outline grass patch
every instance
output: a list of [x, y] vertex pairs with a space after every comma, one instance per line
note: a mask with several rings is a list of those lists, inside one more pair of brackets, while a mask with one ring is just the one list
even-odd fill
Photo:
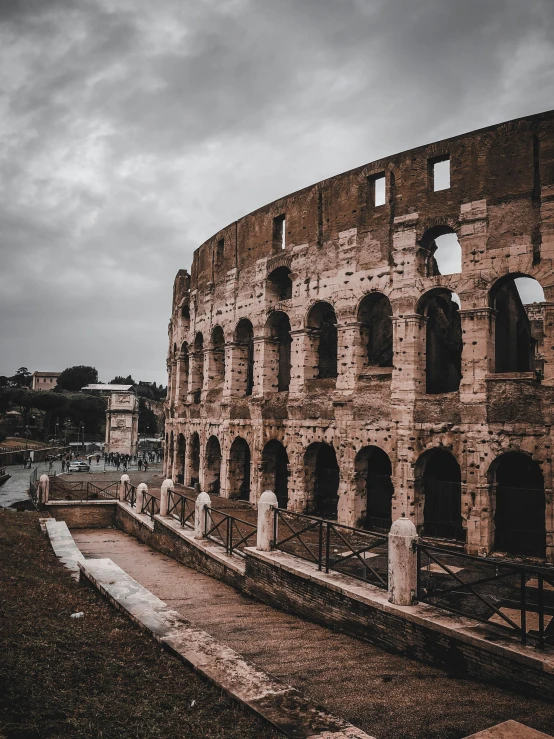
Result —
[[[40, 533], [37, 512], [0, 512], [0, 739], [62, 738], [75, 739], [82, 737], [129, 739], [186, 737], [192, 739], [277, 739], [281, 735], [166, 652], [92, 590], [74, 581], [52, 552], [48, 539]], [[83, 619], [71, 619], [70, 614], [81, 611], [85, 614]]]

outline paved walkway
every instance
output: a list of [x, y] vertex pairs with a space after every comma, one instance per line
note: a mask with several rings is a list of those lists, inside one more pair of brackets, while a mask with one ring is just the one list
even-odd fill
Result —
[[308, 697], [380, 739], [457, 739], [509, 719], [514, 719], [550, 734], [554, 723], [554, 705], [532, 698], [522, 697], [496, 687], [450, 675], [445, 671], [407, 659], [276, 610], [244, 596], [223, 583], [190, 569], [151, 549], [119, 531], [111, 530], [74, 530], [74, 539], [85, 556], [110, 558], [137, 581], [186, 618], [266, 671], [300, 690]]

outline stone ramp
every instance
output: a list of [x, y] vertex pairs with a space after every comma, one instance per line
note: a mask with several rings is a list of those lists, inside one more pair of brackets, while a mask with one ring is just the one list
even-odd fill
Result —
[[53, 519], [44, 519], [44, 526], [49, 536], [52, 547], [56, 555], [71, 572], [73, 577], [78, 580], [79, 578], [79, 563], [85, 559], [75, 542], [65, 522], [57, 520]]
[[443, 670], [387, 652], [374, 646], [326, 629], [248, 598], [221, 582], [178, 563], [117, 530], [75, 530], [74, 538], [86, 556], [109, 557], [136, 580], [188, 620], [243, 656], [258, 668], [293, 686], [316, 703], [380, 739], [458, 739], [508, 719], [518, 719], [549, 731], [554, 724], [554, 706], [543, 701], [516, 695], [500, 688], [449, 674]]

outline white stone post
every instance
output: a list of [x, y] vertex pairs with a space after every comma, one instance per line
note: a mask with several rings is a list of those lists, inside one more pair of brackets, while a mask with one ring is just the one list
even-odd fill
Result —
[[408, 518], [401, 517], [392, 524], [389, 535], [388, 550], [388, 586], [389, 602], [397, 605], [408, 606], [412, 605], [417, 595], [417, 556], [416, 545], [418, 538], [415, 526]]
[[48, 503], [49, 493], [49, 478], [47, 474], [42, 474], [39, 479], [39, 503], [44, 504]]
[[205, 538], [206, 530], [206, 518], [205, 509], [211, 507], [211, 499], [207, 492], [200, 492], [196, 499], [195, 508], [195, 520], [194, 539], [201, 539]]
[[256, 545], [256, 549], [260, 551], [271, 551], [274, 537], [274, 516], [273, 509], [278, 507], [278, 501], [274, 491], [265, 491], [261, 496], [258, 502], [257, 540]]
[[127, 474], [123, 474], [120, 479], [119, 492], [119, 500], [123, 502], [125, 499], [125, 495], [127, 486], [130, 482], [130, 478]]
[[143, 495], [148, 492], [148, 487], [144, 482], [138, 485], [136, 492], [136, 512], [140, 514], [143, 504]]
[[169, 478], [163, 481], [161, 488], [160, 503], [160, 516], [164, 516], [164, 517], [168, 515], [168, 491], [174, 489], [174, 484], [172, 479]]

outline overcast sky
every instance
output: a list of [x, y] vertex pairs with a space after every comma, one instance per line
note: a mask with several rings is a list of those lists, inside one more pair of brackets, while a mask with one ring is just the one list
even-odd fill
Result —
[[96, 365], [104, 382], [119, 374], [166, 384], [165, 361], [173, 279], [178, 268], [190, 269], [193, 250], [213, 232], [259, 206], [289, 192], [377, 158], [494, 123], [554, 108], [554, 1], [545, 0], [155, 0], [0, 0], [0, 374], [11, 374], [22, 364], [33, 370], [60, 370], [75, 363]]

